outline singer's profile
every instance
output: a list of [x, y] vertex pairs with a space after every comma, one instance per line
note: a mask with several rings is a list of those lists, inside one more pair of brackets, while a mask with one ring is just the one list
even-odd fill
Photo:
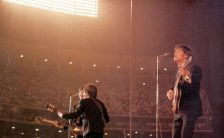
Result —
[[175, 76], [173, 84], [169, 90], [168, 89], [167, 95], [168, 99], [172, 102], [172, 109], [174, 113], [174, 117], [172, 129], [172, 138], [192, 138], [193, 134], [194, 127], [198, 117], [202, 115], [202, 107], [201, 100], [199, 94], [200, 86], [200, 82], [202, 78], [202, 73], [201, 68], [197, 65], [192, 65], [192, 50], [187, 46], [183, 44], [179, 44], [175, 46], [174, 51], [174, 55], [173, 59], [174, 61], [177, 65], [177, 72]]

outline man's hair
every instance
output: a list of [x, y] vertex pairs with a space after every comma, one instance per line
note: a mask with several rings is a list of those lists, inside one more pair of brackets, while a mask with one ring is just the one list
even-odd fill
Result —
[[84, 85], [84, 90], [89, 96], [89, 97], [93, 98], [97, 98], [97, 88], [94, 84], [90, 83], [88, 83]]
[[176, 45], [175, 46], [175, 50], [177, 48], [182, 50], [186, 55], [191, 56], [192, 56], [192, 49], [188, 46], [184, 44], [178, 44]]

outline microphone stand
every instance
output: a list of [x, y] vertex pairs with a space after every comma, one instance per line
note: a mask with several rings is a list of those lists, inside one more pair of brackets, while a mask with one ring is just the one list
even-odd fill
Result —
[[158, 138], [158, 124], [159, 114], [158, 112], [159, 108], [159, 72], [158, 74], [159, 70], [159, 57], [161, 56], [157, 56], [156, 59], [156, 138]]
[[[71, 108], [72, 98], [75, 96], [77, 96], [77, 94], [73, 94], [75, 95], [71, 95], [69, 98], [69, 113], [71, 113]], [[71, 119], [69, 119], [69, 123], [68, 134], [68, 138], [71, 138], [71, 125], [70, 127], [71, 123]]]
[[169, 53], [165, 53], [161, 55], [158, 55], [156, 58], [156, 138], [160, 137], [159, 136], [159, 59], [160, 57], [164, 57], [169, 55]]
[[126, 138], [126, 131], [124, 129], [123, 134], [124, 132], [124, 138]]

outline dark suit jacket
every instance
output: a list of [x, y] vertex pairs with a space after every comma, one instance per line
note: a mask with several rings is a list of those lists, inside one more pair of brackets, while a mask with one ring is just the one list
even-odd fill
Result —
[[[73, 113], [63, 114], [63, 116], [62, 117], [66, 119], [74, 119], [82, 115], [82, 125], [84, 129], [83, 136], [84, 136], [91, 132], [92, 133], [96, 133], [103, 134], [105, 125], [103, 119], [104, 117], [105, 123], [109, 122], [109, 116], [107, 110], [105, 106], [100, 100], [91, 98], [87, 98], [80, 101], [77, 105]], [[101, 107], [102, 111], [102, 114], [99, 106], [95, 103], [98, 102]], [[102, 115], [103, 113], [103, 117]]]
[[200, 81], [202, 78], [202, 72], [200, 67], [196, 65], [192, 65], [194, 66], [190, 66], [189, 69], [191, 73], [191, 83], [189, 83], [182, 78], [181, 79], [178, 85], [178, 92], [179, 90], [181, 92], [180, 107], [178, 114], [179, 113], [187, 115], [200, 116], [202, 115], [202, 106], [200, 97], [199, 93], [200, 89]]

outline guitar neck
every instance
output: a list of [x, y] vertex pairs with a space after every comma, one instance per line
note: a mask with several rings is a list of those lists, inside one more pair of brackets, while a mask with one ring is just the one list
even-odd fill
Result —
[[41, 121], [52, 125], [58, 128], [62, 128], [65, 127], [61, 124], [59, 124], [59, 122], [54, 120], [42, 119]]
[[52, 124], [58, 124], [58, 121], [51, 120], [45, 119], [43, 119], [42, 122], [44, 122]]
[[59, 122], [55, 120], [51, 120], [40, 117], [38, 117], [37, 116], [36, 121], [40, 122], [44, 122], [54, 126], [55, 127], [62, 129], [66, 127], [71, 127], [71, 131], [73, 134], [77, 134], [81, 135], [83, 133], [83, 129], [81, 127], [69, 125], [63, 124], [59, 124]]

